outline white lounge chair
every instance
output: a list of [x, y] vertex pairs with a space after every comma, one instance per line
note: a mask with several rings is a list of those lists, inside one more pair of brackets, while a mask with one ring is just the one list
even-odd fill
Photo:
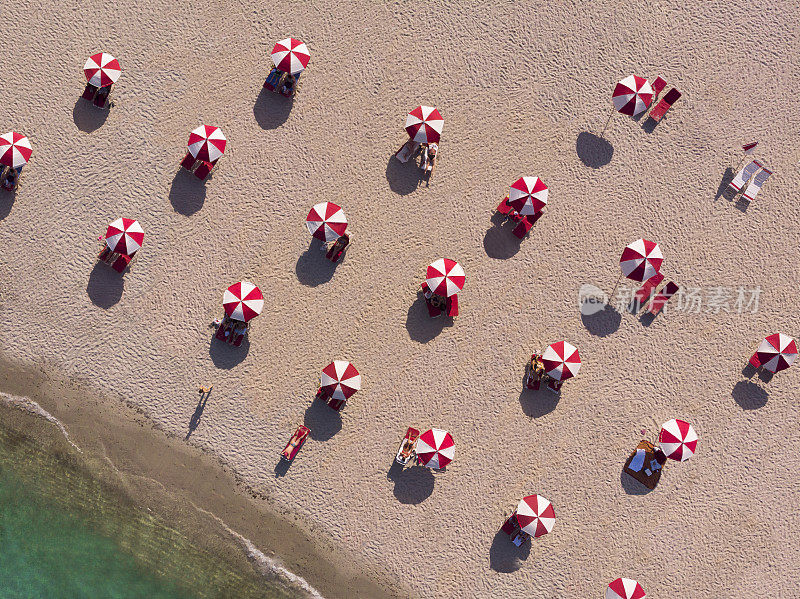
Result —
[[752, 201], [760, 190], [762, 186], [772, 173], [773, 172], [765, 168], [757, 174], [750, 183], [742, 196], [743, 199], [749, 202]]
[[741, 189], [762, 166], [758, 161], [753, 161], [741, 169], [730, 183], [728, 187], [733, 189], [735, 192], [739, 192]]
[[420, 144], [410, 139], [396, 152], [396, 157], [400, 162], [405, 163], [419, 150]]

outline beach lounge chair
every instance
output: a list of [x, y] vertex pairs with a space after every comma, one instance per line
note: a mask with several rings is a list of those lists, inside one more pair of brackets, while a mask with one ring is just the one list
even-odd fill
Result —
[[661, 76], [657, 76], [655, 80], [653, 81], [651, 85], [654, 93], [653, 97], [653, 101], [657, 100], [660, 94], [666, 86], [666, 82]]
[[754, 368], [758, 369], [761, 367], [761, 363], [756, 352], [751, 357], [749, 361], [749, 364], [753, 366]]
[[508, 196], [506, 196], [498, 206], [496, 210], [499, 213], [504, 216], [508, 216], [512, 208], [508, 203]]
[[421, 290], [425, 298], [428, 299], [432, 296], [432, 292], [427, 284], [427, 282], [422, 282], [421, 285]]
[[512, 513], [504, 522], [500, 530], [509, 535], [510, 536], [514, 534], [519, 528], [518, 523], [516, 519], [516, 512], [512, 512]]
[[133, 255], [129, 256], [120, 253], [116, 260], [111, 265], [113, 269], [120, 273], [123, 273], [130, 263], [133, 258]]
[[200, 165], [195, 169], [194, 174], [198, 179], [203, 180], [205, 179], [214, 167], [214, 164], [204, 161], [200, 161]]
[[97, 258], [98, 261], [107, 262], [112, 253], [110, 249], [106, 244], [101, 250]]
[[458, 305], [458, 299], [457, 295], [453, 295], [448, 298], [446, 303], [447, 315], [454, 318], [458, 316], [459, 312]]
[[661, 475], [662, 467], [666, 460], [666, 458], [661, 451], [648, 441], [642, 440], [637, 446], [634, 452], [630, 454], [623, 468], [623, 471], [650, 489], [654, 489], [658, 483]]
[[560, 380], [556, 380], [551, 378], [548, 382], [547, 386], [549, 390], [556, 393], [560, 392], [560, 389], [564, 381]]
[[517, 225], [512, 231], [515, 236], [521, 239], [525, 237], [529, 232], [533, 225], [527, 218], [523, 216]]
[[292, 97], [296, 92], [299, 85], [301, 73], [298, 73], [293, 76], [294, 78], [294, 82], [292, 86], [288, 90], [284, 91], [283, 89], [284, 85], [283, 84], [278, 88], [279, 92], [282, 95], [288, 98]]
[[185, 169], [191, 171], [197, 161], [188, 151], [183, 160], [181, 161], [180, 166]]
[[732, 190], [735, 192], [739, 192], [744, 185], [749, 182], [751, 178], [763, 166], [757, 161], [752, 161], [740, 170], [729, 184], [727, 190]]
[[672, 296], [678, 291], [679, 287], [674, 282], [670, 281], [662, 289], [658, 295], [654, 297], [650, 305], [648, 312], [654, 316], [657, 316]]
[[643, 286], [634, 294], [633, 303], [635, 303], [634, 309], [631, 311], [635, 312], [650, 299], [656, 288], [664, 279], [664, 275], [660, 273], [656, 273], [654, 276], [644, 282]]
[[88, 101], [92, 101], [98, 89], [97, 87], [89, 83], [87, 83], [84, 90], [82, 94], [82, 98]]
[[672, 106], [682, 95], [677, 89], [672, 87], [650, 113], [648, 117], [658, 123]]
[[410, 158], [416, 154], [420, 147], [419, 143], [410, 139], [395, 153], [396, 158], [402, 163], [407, 163]]
[[525, 541], [529, 539], [529, 535], [522, 530], [518, 530], [514, 535], [513, 533], [511, 540], [514, 545], [518, 547], [522, 545]]
[[111, 86], [100, 87], [94, 98], [93, 103], [96, 106], [102, 108], [106, 106], [106, 102], [111, 90]]
[[343, 399], [330, 399], [328, 402], [329, 407], [336, 411], [340, 411], [347, 401]]
[[757, 173], [741, 197], [748, 202], [752, 201], [760, 190], [764, 183], [770, 176], [773, 172], [764, 167], [763, 170]]
[[263, 85], [263, 87], [272, 92], [276, 92], [280, 85], [283, 77], [286, 74], [276, 68], [273, 68], [267, 77]]
[[426, 304], [430, 318], [434, 318], [439, 316], [443, 313], [440, 308], [433, 306], [430, 300], [426, 300]]
[[331, 248], [327, 251], [326, 256], [329, 260], [335, 263], [340, 259], [345, 250], [349, 247], [350, 237], [346, 233], [341, 236], [332, 244]]
[[419, 431], [413, 427], [409, 427], [401, 443], [396, 456], [396, 461], [405, 466], [411, 458], [415, 444], [419, 436]]
[[281, 453], [281, 459], [286, 460], [291, 462], [295, 457], [303, 445], [310, 432], [310, 429], [303, 425], [299, 425], [295, 432]]
[[230, 322], [226, 316], [219, 326], [215, 335], [216, 338], [221, 341], [226, 341], [227, 339], [225, 334], [227, 330]]
[[240, 347], [242, 343], [245, 336], [246, 332], [241, 332], [235, 336], [231, 344], [235, 347]]

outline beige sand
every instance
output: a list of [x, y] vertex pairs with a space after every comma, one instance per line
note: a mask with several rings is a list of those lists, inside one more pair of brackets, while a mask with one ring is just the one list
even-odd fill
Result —
[[[232, 467], [249, 485], [355, 555], [363, 572], [392, 578], [418, 597], [598, 597], [617, 575], [638, 579], [652, 597], [791, 596], [799, 586], [796, 505], [798, 370], [781, 373], [770, 382], [743, 383], [741, 368], [761, 337], [776, 330], [800, 336], [797, 177], [800, 73], [796, 69], [799, 24], [794, 3], [696, 2], [688, 8], [669, 3], [452, 3], [438, 2], [226, 3], [180, 7], [159, 2], [15, 4], [15, 34], [0, 41], [4, 62], [0, 124], [29, 134], [35, 151], [12, 205], [0, 195], [0, 333], [11, 356], [53, 367], [133, 402], [161, 427], [182, 437], [194, 411], [197, 385], [214, 383], [214, 394], [191, 441]], [[632, 315], [582, 322], [575, 300], [582, 283], [613, 287], [621, 247], [641, 235], [662, 243], [667, 276], [688, 287], [761, 287], [757, 314], [667, 312], [646, 328]], [[678, 416], [693, 422], [701, 438], [698, 454], [686, 464], [670, 464], [657, 490], [645, 495], [625, 492], [619, 474], [643, 427], [652, 439], [662, 421]], [[584, 132], [599, 133], [608, 115], [613, 82], [630, 73], [662, 75], [685, 95], [652, 134], [618, 114], [604, 133], [614, 150], [609, 163], [593, 169], [604, 157]], [[415, 187], [413, 171], [390, 158], [404, 139], [404, 113], [421, 102], [438, 106], [445, 118], [442, 159], [430, 187]], [[249, 351], [235, 352], [212, 342], [208, 322], [219, 314], [223, 288], [244, 277], [267, 292], [265, 312], [254, 323]], [[551, 395], [520, 396], [522, 366], [532, 351], [564, 337], [579, 346], [585, 365], [556, 405]], [[539, 174], [551, 188], [548, 212], [521, 246], [489, 223], [490, 213], [515, 177]], [[456, 462], [442, 475], [411, 471], [395, 482], [386, 474], [407, 425], [447, 427], [457, 442]], [[415, 294], [427, 263], [443, 255], [459, 259], [468, 273], [458, 320], [452, 327], [429, 321]], [[291, 34], [307, 42], [314, 56], [291, 112], [279, 97], [258, 98], [273, 41]], [[175, 176], [189, 130], [203, 122], [222, 126], [230, 148], [199, 202], [184, 178]], [[326, 198], [342, 203], [357, 237], [344, 263], [332, 273], [302, 225], [309, 206]], [[554, 531], [518, 556], [496, 533], [506, 510], [531, 491], [550, 498], [558, 516]], [[104, 265], [94, 267], [98, 235], [119, 215], [138, 217], [146, 230], [145, 248], [123, 285]], [[745, 214], [718, 194], [719, 184], [740, 158], [739, 145], [753, 140], [775, 174]], [[80, 101], [84, 58], [100, 48], [118, 56], [125, 70], [113, 93], [117, 104], [103, 123]], [[365, 384], [342, 414], [341, 429], [331, 413], [309, 408], [321, 368], [335, 357], [354, 360]], [[285, 477], [274, 476], [279, 450], [304, 418], [316, 432]]]

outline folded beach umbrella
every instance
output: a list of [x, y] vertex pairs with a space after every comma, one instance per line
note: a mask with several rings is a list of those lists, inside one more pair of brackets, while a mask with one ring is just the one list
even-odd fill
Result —
[[609, 584], [606, 592], [605, 599], [642, 599], [646, 597], [644, 590], [638, 582], [634, 580], [626, 578], [618, 578]]
[[230, 286], [225, 292], [223, 298], [223, 306], [226, 313], [231, 318], [239, 321], [246, 322], [260, 314], [263, 308], [264, 302], [262, 293], [258, 287], [252, 283], [247, 281], [241, 281]]
[[361, 387], [361, 377], [358, 371], [349, 361], [335, 360], [322, 370], [321, 381], [321, 386], [333, 399], [342, 400], [346, 400], [358, 391]]
[[623, 114], [634, 116], [647, 109], [653, 99], [654, 93], [651, 85], [647, 79], [634, 75], [630, 75], [617, 83], [612, 95], [612, 101], [616, 110]]
[[201, 125], [190, 133], [188, 144], [188, 150], [193, 157], [197, 159], [209, 162], [213, 162], [220, 158], [224, 153], [226, 147], [227, 141], [221, 129], [215, 126]]
[[405, 128], [412, 140], [421, 143], [438, 143], [443, 127], [443, 118], [436, 108], [425, 106], [418, 106], [409, 113], [406, 120]]
[[108, 247], [111, 251], [131, 256], [142, 247], [144, 234], [142, 227], [137, 220], [126, 218], [118, 218], [108, 226], [105, 239]]
[[535, 177], [522, 177], [512, 184], [509, 193], [509, 198], [508, 203], [522, 215], [532, 215], [538, 213], [547, 204], [548, 194], [548, 188], [539, 178]]
[[449, 297], [456, 294], [463, 289], [465, 282], [465, 274], [463, 269], [459, 263], [453, 260], [445, 258], [440, 258], [427, 267], [426, 282], [433, 294]]
[[552, 531], [555, 520], [555, 513], [550, 501], [540, 495], [535, 494], [523, 498], [519, 503], [516, 510], [516, 518], [519, 525], [522, 530], [535, 538], [542, 536]]
[[313, 206], [307, 215], [306, 222], [307, 227], [312, 236], [326, 242], [334, 241], [344, 234], [348, 223], [345, 215], [341, 207], [331, 202], [326, 201]]
[[550, 377], [556, 380], [563, 380], [574, 377], [579, 371], [581, 364], [581, 360], [577, 348], [566, 341], [561, 341], [549, 345], [542, 354], [542, 359], [546, 373]]
[[25, 165], [30, 158], [33, 149], [27, 136], [11, 131], [0, 136], [0, 164], [16, 168]]
[[112, 55], [102, 52], [89, 56], [84, 66], [84, 71], [87, 81], [92, 85], [96, 87], [104, 87], [115, 83], [121, 74], [121, 68], [119, 62]]
[[623, 275], [630, 279], [641, 282], [649, 279], [659, 272], [663, 259], [662, 253], [658, 244], [654, 242], [643, 239], [638, 239], [627, 246], [623, 251], [620, 260], [620, 266]]
[[302, 72], [306, 67], [310, 59], [310, 54], [306, 44], [290, 37], [276, 43], [271, 52], [271, 57], [276, 68], [284, 72], [295, 74]]
[[795, 340], [788, 336], [780, 333], [775, 333], [765, 338], [759, 346], [756, 353], [761, 365], [771, 372], [774, 373], [787, 369], [797, 359], [798, 351]]
[[415, 449], [418, 461], [421, 465], [436, 469], [442, 469], [454, 459], [454, 443], [450, 434], [446, 431], [434, 428], [423, 432], [418, 438]]
[[698, 441], [698, 437], [694, 429], [688, 422], [678, 419], [672, 419], [662, 425], [659, 435], [659, 445], [662, 451], [667, 457], [676, 461], [684, 461], [688, 459], [695, 453]]

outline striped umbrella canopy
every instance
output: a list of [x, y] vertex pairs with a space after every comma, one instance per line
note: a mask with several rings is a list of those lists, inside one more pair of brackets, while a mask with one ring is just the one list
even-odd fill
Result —
[[290, 37], [276, 43], [272, 50], [271, 57], [276, 68], [284, 72], [295, 74], [302, 72], [306, 67], [310, 59], [310, 54], [306, 44]]
[[626, 578], [618, 578], [609, 584], [605, 595], [605, 599], [644, 599], [646, 596], [644, 591], [640, 584], [634, 580]]
[[465, 274], [463, 269], [459, 263], [453, 260], [445, 258], [440, 258], [427, 267], [426, 282], [432, 293], [442, 296], [450, 297], [462, 290], [465, 283]]
[[542, 210], [547, 203], [548, 197], [548, 187], [537, 177], [532, 177], [526, 176], [519, 179], [511, 185], [508, 203], [522, 215], [533, 215]]
[[102, 52], [93, 55], [88, 58], [84, 66], [84, 73], [88, 82], [95, 87], [103, 87], [111, 85], [117, 81], [121, 73], [121, 68], [119, 62], [112, 55]]
[[312, 236], [327, 243], [335, 240], [345, 233], [348, 223], [345, 215], [341, 207], [334, 203], [325, 201], [314, 205], [309, 212], [306, 219], [306, 225]]
[[335, 360], [322, 370], [321, 381], [321, 386], [333, 399], [342, 400], [346, 400], [358, 391], [361, 387], [361, 377], [358, 371], [349, 361]]
[[425, 106], [418, 106], [409, 113], [406, 120], [405, 128], [412, 140], [419, 143], [438, 143], [443, 127], [443, 118], [436, 108]]
[[545, 535], [552, 531], [555, 520], [555, 514], [551, 502], [539, 494], [535, 494], [523, 498], [519, 503], [516, 510], [516, 518], [519, 525], [522, 530], [535, 538]]
[[440, 429], [432, 428], [422, 433], [418, 438], [415, 449], [418, 461], [421, 465], [436, 469], [442, 469], [454, 459], [454, 442], [449, 432]]
[[663, 259], [662, 253], [658, 244], [654, 242], [643, 239], [639, 239], [626, 246], [622, 253], [620, 260], [620, 267], [623, 275], [630, 279], [641, 282], [649, 279], [659, 272]]
[[672, 419], [662, 425], [659, 435], [659, 445], [662, 451], [667, 457], [676, 461], [685, 461], [691, 457], [696, 451], [698, 441], [698, 437], [694, 429], [688, 422], [678, 419]]
[[757, 350], [757, 356], [763, 367], [773, 373], [789, 368], [796, 359], [798, 354], [798, 350], [795, 340], [788, 336], [781, 333], [776, 333], [767, 337], [762, 341]]
[[105, 239], [108, 247], [111, 251], [131, 256], [140, 249], [143, 243], [144, 232], [137, 220], [126, 218], [118, 218], [108, 226]]
[[581, 360], [577, 348], [566, 341], [559, 341], [548, 346], [542, 354], [542, 359], [546, 373], [550, 377], [556, 380], [564, 380], [574, 377], [578, 372], [581, 366]]
[[647, 79], [635, 75], [631, 75], [618, 82], [612, 94], [612, 101], [616, 110], [623, 114], [634, 116], [647, 109], [653, 100], [654, 94], [652, 87]]
[[25, 136], [12, 130], [0, 136], [0, 164], [16, 168], [20, 167], [26, 164], [32, 153], [32, 148], [29, 139]]
[[199, 160], [210, 162], [214, 162], [224, 154], [227, 142], [226, 138], [220, 128], [213, 126], [201, 125], [190, 133], [189, 139], [187, 144], [188, 150], [193, 157]]
[[262, 293], [258, 287], [252, 283], [247, 281], [242, 281], [233, 284], [226, 290], [223, 296], [223, 306], [226, 313], [231, 318], [239, 321], [246, 322], [259, 315], [263, 309], [264, 301]]

